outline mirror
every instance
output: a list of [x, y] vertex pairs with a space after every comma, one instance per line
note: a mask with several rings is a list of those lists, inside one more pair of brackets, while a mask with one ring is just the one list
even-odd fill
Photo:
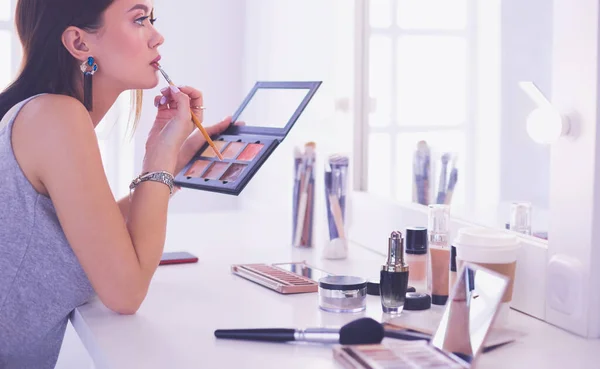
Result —
[[504, 228], [513, 221], [516, 231], [546, 238], [548, 229], [549, 168], [550, 148], [534, 142], [527, 134], [526, 121], [535, 104], [519, 86], [520, 81], [533, 81], [547, 98], [551, 98], [552, 61], [552, 2], [544, 0], [519, 1], [515, 0], [370, 0], [366, 6], [368, 15], [365, 20], [368, 91], [364, 92], [367, 105], [366, 150], [367, 154], [368, 180], [364, 186], [368, 192], [406, 202], [423, 204], [446, 203], [451, 205], [452, 215], [478, 225]]
[[450, 353], [457, 353], [472, 357], [478, 354], [482, 348], [486, 337], [491, 328], [502, 298], [508, 285], [508, 279], [502, 276], [472, 264], [464, 264], [447, 304], [439, 326], [432, 339], [432, 344], [443, 351]]
[[267, 88], [259, 87], [251, 97], [246, 106], [244, 107], [236, 121], [244, 122], [247, 127], [253, 127], [284, 128], [311, 90], [307, 88]]

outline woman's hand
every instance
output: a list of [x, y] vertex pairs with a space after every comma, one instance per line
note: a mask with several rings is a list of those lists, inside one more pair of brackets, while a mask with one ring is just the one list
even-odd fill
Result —
[[[163, 96], [155, 99], [155, 103], [160, 102], [162, 97], [163, 104], [159, 104], [157, 116], [148, 136], [146, 143], [146, 151], [143, 165], [144, 171], [150, 171], [165, 170], [173, 173], [176, 167], [177, 159], [180, 149], [184, 142], [194, 129], [194, 125], [191, 119], [190, 108], [190, 104], [202, 104], [202, 96], [190, 96], [176, 87], [172, 86], [162, 90]], [[202, 115], [200, 111], [200, 120]]]
[[[206, 142], [206, 140], [199, 129], [195, 129], [192, 134], [187, 137], [181, 146], [179, 150], [175, 167], [173, 174], [175, 175], [183, 169]], [[174, 113], [172, 112], [173, 106], [169, 103], [171, 92], [168, 87], [160, 91], [162, 95], [155, 97], [154, 101], [158, 108], [158, 112], [155, 124], [161, 125], [172, 119]], [[200, 91], [188, 86], [179, 86], [180, 91], [190, 97], [190, 105], [192, 110], [201, 122], [203, 122], [203, 111], [202, 107], [203, 101], [202, 93]], [[211, 126], [205, 127], [208, 133], [211, 138], [220, 134], [231, 124], [231, 116], [227, 116], [221, 121]], [[175, 186], [175, 191], [179, 190], [179, 187]], [[243, 123], [235, 123], [239, 125], [243, 125]]]

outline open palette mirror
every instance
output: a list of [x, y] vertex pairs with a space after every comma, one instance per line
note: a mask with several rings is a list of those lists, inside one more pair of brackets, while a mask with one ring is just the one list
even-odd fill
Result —
[[[238, 195], [288, 133], [318, 89], [322, 82], [257, 82], [233, 116], [231, 126], [224, 132], [213, 140], [224, 159], [220, 161], [213, 148], [206, 144], [176, 177], [174, 182], [178, 186], [233, 195]], [[237, 121], [244, 125], [236, 125]]]

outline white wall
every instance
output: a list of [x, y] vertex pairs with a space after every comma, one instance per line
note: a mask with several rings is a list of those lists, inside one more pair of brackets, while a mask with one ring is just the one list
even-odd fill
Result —
[[[166, 39], [160, 50], [162, 57], [161, 65], [176, 84], [193, 86], [203, 91], [205, 110], [205, 126], [209, 126], [221, 120], [224, 116], [233, 114], [244, 93], [241, 88], [244, 45], [243, 40], [246, 1], [240, 0], [215, 1], [203, 0], [169, 2], [165, 0], [155, 0], [155, 15], [158, 19], [156, 26]], [[217, 211], [237, 208], [239, 200], [233, 196], [186, 189], [182, 189], [173, 199], [170, 204], [170, 211], [176, 213]], [[149, 91], [145, 94], [142, 118], [136, 137], [135, 162], [135, 172], [140, 173], [144, 150], [145, 140], [153, 122], [156, 110], [153, 105], [153, 96], [160, 94], [159, 90], [167, 85], [162, 81], [153, 92]]]
[[501, 21], [501, 79], [502, 83], [501, 106], [501, 201], [527, 200], [532, 202], [534, 206], [547, 208], [549, 200], [550, 149], [532, 141], [526, 131], [526, 117], [535, 106], [528, 96], [519, 88], [518, 82], [524, 80], [532, 80], [550, 100], [552, 93], [552, 38], [553, 6], [550, 0], [504, 0], [500, 3], [502, 8]]
[[[290, 219], [291, 223], [293, 164], [293, 149], [295, 145], [302, 146], [308, 141], [315, 141], [317, 145], [316, 212], [318, 218], [324, 216], [325, 210], [319, 206], [323, 193], [323, 158], [332, 151], [351, 152], [353, 124], [348, 115], [334, 109], [336, 99], [353, 98], [353, 54], [351, 43], [354, 37], [352, 29], [352, 1], [330, 1], [306, 0], [301, 2], [288, 0], [262, 0], [247, 6], [245, 22], [244, 49], [244, 87], [247, 92], [256, 80], [319, 80], [323, 82], [319, 90], [282, 144], [262, 167], [240, 196], [245, 208], [266, 207]], [[315, 226], [317, 234], [322, 228], [323, 220], [318, 220]]]

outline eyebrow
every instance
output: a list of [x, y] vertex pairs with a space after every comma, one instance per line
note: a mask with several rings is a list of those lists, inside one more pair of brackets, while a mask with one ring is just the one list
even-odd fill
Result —
[[142, 4], [137, 4], [132, 7], [132, 8], [128, 10], [128, 13], [132, 11], [140, 9], [147, 13], [149, 12], [149, 8], [146, 5]]

